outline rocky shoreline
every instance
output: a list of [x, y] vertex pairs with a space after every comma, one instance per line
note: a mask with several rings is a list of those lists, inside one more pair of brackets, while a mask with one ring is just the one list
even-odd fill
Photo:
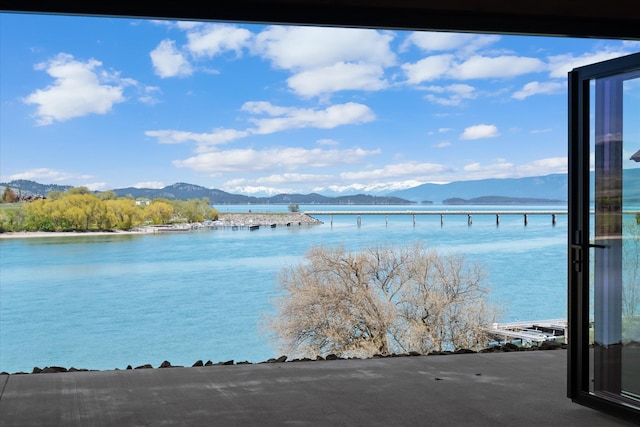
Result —
[[82, 236], [106, 236], [130, 234], [143, 234], [176, 231], [190, 231], [205, 228], [228, 227], [243, 227], [260, 226], [264, 227], [281, 226], [309, 226], [322, 224], [323, 222], [304, 213], [248, 213], [220, 213], [218, 220], [193, 223], [181, 223], [155, 226], [151, 225], [136, 227], [130, 230], [94, 231], [75, 231], [53, 232], [38, 231], [0, 232], [0, 239], [25, 238]]
[[[455, 351], [434, 351], [427, 353], [422, 353], [414, 351], [398, 354], [395, 353], [387, 355], [377, 354], [368, 359], [426, 356], [439, 356], [461, 354], [536, 351], [567, 349], [567, 344], [555, 341], [544, 341], [539, 346], [523, 347], [518, 346], [512, 343], [507, 343], [503, 345], [494, 346], [478, 351], [463, 349]], [[313, 362], [339, 360], [347, 360], [347, 358], [340, 357], [334, 354], [330, 354], [324, 357], [320, 355], [313, 359], [309, 358], [290, 359], [285, 355], [262, 362], [255, 363], [247, 361], [236, 362], [233, 360], [223, 361], [215, 363], [210, 360], [206, 362], [199, 360], [190, 367], [226, 366], [273, 363]], [[11, 374], [7, 372], [0, 372], [0, 375], [21, 375], [55, 373], [100, 371], [101, 370], [80, 369], [72, 367], [67, 369], [67, 368], [56, 366], [52, 366], [43, 368], [34, 367], [31, 373], [25, 372], [16, 372]], [[168, 361], [164, 360], [156, 369], [173, 368], [185, 368], [185, 366], [179, 365], [173, 365]], [[134, 367], [129, 365], [123, 370], [154, 369], [150, 363]], [[120, 370], [118, 367], [113, 370]]]
[[252, 225], [267, 226], [290, 226], [313, 225], [322, 224], [322, 221], [303, 213], [255, 213], [249, 212], [247, 213], [219, 213], [218, 220], [211, 222], [215, 225], [228, 226], [248, 226]]

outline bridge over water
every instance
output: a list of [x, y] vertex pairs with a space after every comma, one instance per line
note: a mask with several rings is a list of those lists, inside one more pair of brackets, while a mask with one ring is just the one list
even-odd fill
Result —
[[466, 216], [468, 225], [472, 225], [473, 216], [488, 215], [496, 217], [496, 225], [499, 225], [501, 216], [510, 215], [518, 215], [523, 217], [524, 226], [528, 225], [529, 217], [533, 215], [545, 215], [551, 217], [551, 222], [554, 226], [557, 220], [557, 216], [567, 214], [567, 210], [536, 210], [526, 211], [520, 210], [516, 211], [506, 210], [494, 210], [490, 211], [472, 210], [419, 211], [405, 210], [407, 211], [305, 211], [304, 214], [314, 217], [319, 216], [329, 216], [331, 225], [333, 222], [333, 216], [356, 216], [358, 226], [361, 226], [362, 216], [385, 216], [385, 220], [388, 224], [388, 216], [411, 216], [415, 226], [417, 216], [439, 216], [441, 224], [443, 226], [445, 216]]

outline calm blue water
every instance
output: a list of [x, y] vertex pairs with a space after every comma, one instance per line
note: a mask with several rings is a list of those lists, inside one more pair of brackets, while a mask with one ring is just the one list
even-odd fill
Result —
[[[272, 312], [272, 299], [277, 293], [277, 275], [283, 267], [298, 263], [311, 245], [342, 246], [355, 249], [378, 243], [406, 243], [421, 242], [430, 248], [462, 253], [486, 267], [492, 300], [502, 306], [503, 321], [566, 318], [566, 252], [567, 216], [561, 214], [553, 227], [550, 215], [531, 215], [525, 228], [522, 215], [503, 215], [497, 228], [495, 216], [474, 215], [472, 226], [468, 226], [466, 216], [446, 216], [442, 227], [439, 216], [417, 216], [415, 227], [411, 215], [385, 216], [362, 216], [359, 228], [355, 216], [334, 216], [332, 226], [328, 216], [318, 216], [325, 223], [319, 226], [265, 228], [251, 232], [247, 230], [215, 230], [159, 235], [65, 237], [61, 238], [0, 239], [0, 371], [31, 371], [34, 366], [58, 366], [94, 369], [113, 369], [150, 363], [155, 367], [166, 359], [175, 365], [192, 365], [196, 360], [260, 362], [280, 355], [261, 328], [262, 314]], [[352, 206], [301, 206], [301, 210], [441, 210], [443, 206], [356, 207]], [[220, 212], [285, 212], [287, 206], [219, 206]], [[564, 210], [564, 206], [503, 207], [498, 210]], [[497, 208], [465, 206], [469, 210], [493, 210]]]

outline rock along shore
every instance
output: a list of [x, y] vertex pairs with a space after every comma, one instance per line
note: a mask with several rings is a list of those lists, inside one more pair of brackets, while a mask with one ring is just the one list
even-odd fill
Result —
[[249, 213], [219, 213], [219, 217], [217, 221], [213, 221], [215, 225], [226, 226], [247, 226], [252, 225], [269, 226], [273, 225], [280, 226], [317, 225], [323, 222], [306, 214], [302, 213]]

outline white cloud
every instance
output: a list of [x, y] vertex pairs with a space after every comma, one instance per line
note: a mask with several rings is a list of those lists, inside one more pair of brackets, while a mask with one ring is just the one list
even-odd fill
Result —
[[567, 173], [568, 158], [564, 157], [557, 157], [555, 158], [548, 158], [535, 160], [529, 163], [517, 165], [504, 159], [497, 159], [493, 164], [482, 164], [478, 162], [467, 164], [463, 169], [466, 174], [460, 178], [467, 180], [472, 179], [505, 178], [516, 178], [532, 176], [542, 176], [557, 173]]
[[475, 92], [475, 88], [469, 85], [463, 84], [453, 84], [446, 86], [431, 86], [424, 88], [428, 91], [431, 91], [439, 94], [443, 94], [446, 96], [438, 96], [431, 94], [426, 95], [425, 98], [431, 102], [443, 105], [453, 106], [460, 105], [464, 99], [475, 99], [477, 95]]
[[430, 52], [437, 51], [460, 50], [464, 52], [473, 52], [487, 45], [492, 44], [498, 41], [500, 37], [496, 35], [482, 35], [461, 33], [441, 32], [412, 32], [406, 39], [400, 49], [405, 49], [409, 45], [414, 45], [424, 51]]
[[330, 93], [345, 90], [353, 90], [376, 91], [386, 88], [388, 84], [384, 78], [384, 70], [380, 65], [367, 63], [349, 63], [339, 62], [328, 66], [316, 68], [304, 71], [294, 75], [287, 80], [288, 85], [296, 94], [307, 97], [316, 96], [325, 93]]
[[162, 78], [173, 77], [178, 76], [182, 77], [191, 75], [193, 71], [191, 65], [183, 54], [176, 49], [174, 40], [164, 39], [150, 54], [155, 73]]
[[405, 63], [401, 67], [405, 73], [408, 84], [419, 84], [423, 82], [446, 78], [450, 79], [463, 80], [514, 77], [525, 74], [543, 71], [547, 69], [547, 65], [537, 58], [510, 56], [501, 56], [491, 57], [475, 55], [461, 62], [457, 61], [453, 54], [441, 54], [426, 57], [415, 63]]
[[340, 174], [340, 179], [351, 180], [376, 180], [400, 177], [411, 175], [425, 175], [442, 173], [448, 170], [448, 167], [440, 164], [412, 162], [404, 162], [406, 163], [391, 164], [375, 170], [367, 170], [355, 172], [344, 172]]
[[86, 183], [81, 185], [86, 187], [91, 191], [99, 191], [107, 189], [108, 187], [107, 183], [103, 182], [95, 182], [91, 183]]
[[88, 179], [93, 178], [89, 175], [80, 175], [56, 170], [47, 168], [38, 168], [15, 174], [9, 176], [7, 180], [29, 180], [49, 182], [59, 182], [77, 179]]
[[513, 99], [523, 100], [528, 97], [539, 94], [554, 94], [559, 93], [566, 89], [566, 84], [558, 82], [543, 82], [533, 81], [524, 85], [522, 89], [516, 92], [512, 96]]
[[507, 56], [489, 57], [476, 55], [455, 66], [449, 73], [451, 77], [464, 80], [490, 78], [508, 78], [530, 73], [542, 71], [547, 69], [546, 65], [540, 60], [536, 58], [512, 56]]
[[438, 148], [443, 148], [451, 146], [451, 143], [448, 141], [444, 141], [433, 145], [433, 147]]
[[216, 24], [209, 24], [207, 25], [194, 27], [194, 31], [190, 31], [187, 35], [188, 41], [186, 48], [195, 56], [200, 57], [202, 56], [211, 57], [227, 51], [233, 51], [238, 56], [240, 56], [243, 48], [248, 47], [252, 34], [249, 30], [230, 25]]
[[286, 81], [294, 93], [307, 97], [316, 96], [346, 90], [357, 90], [376, 91], [386, 88], [388, 84], [384, 77], [384, 68], [396, 64], [396, 56], [389, 46], [394, 36], [391, 32], [365, 29], [321, 27], [300, 27], [272, 26], [256, 35], [252, 52], [270, 61], [274, 67], [290, 71], [294, 74]]
[[195, 142], [198, 144], [206, 146], [222, 144], [247, 136], [250, 132], [231, 129], [226, 129], [220, 128], [211, 133], [198, 133], [186, 131], [170, 130], [159, 130], [145, 131], [146, 136], [157, 138], [159, 143], [170, 144], [190, 142]]
[[499, 131], [495, 125], [480, 124], [468, 127], [464, 130], [459, 139], [466, 140], [472, 140], [496, 137], [500, 135]]
[[566, 79], [569, 72], [574, 68], [619, 57], [629, 53], [625, 51], [599, 51], [601, 52], [590, 53], [586, 53], [580, 56], [576, 57], [571, 54], [558, 55], [549, 57], [548, 60], [549, 61], [550, 77], [557, 78]]
[[54, 59], [36, 66], [36, 70], [44, 70], [55, 79], [54, 83], [43, 89], [39, 89], [27, 96], [23, 101], [27, 104], [34, 104], [38, 106], [35, 114], [38, 125], [49, 125], [56, 121], [62, 121], [91, 114], [107, 114], [115, 104], [126, 101], [123, 93], [124, 87], [137, 83], [133, 80], [121, 78], [118, 73], [101, 70], [102, 63], [94, 58], [84, 62], [74, 60], [72, 55], [60, 53]]
[[553, 132], [551, 128], [546, 128], [544, 129], [535, 129], [530, 131], [531, 134], [537, 134]]
[[401, 66], [407, 77], [407, 82], [411, 84], [419, 84], [426, 81], [431, 81], [446, 76], [452, 65], [454, 59], [453, 55], [446, 54], [444, 55], [436, 55], [427, 57], [413, 64], [409, 63], [404, 64]]
[[545, 175], [555, 173], [568, 173], [568, 157], [555, 157], [553, 158], [548, 158], [536, 160], [518, 167], [518, 174], [521, 176], [530, 176]]
[[329, 66], [341, 62], [366, 63], [378, 64], [382, 66], [390, 66], [395, 64], [396, 58], [389, 45], [394, 36], [389, 32], [362, 29], [319, 27], [303, 27], [272, 26], [255, 36], [254, 52], [259, 55], [271, 61], [274, 66], [278, 68], [296, 71], [307, 70]]
[[[301, 109], [293, 107], [281, 107], [262, 101], [253, 101], [244, 103], [240, 110], [255, 115], [266, 115], [270, 118], [258, 118], [254, 117], [247, 119], [257, 127], [243, 130], [220, 128], [210, 133], [200, 133], [170, 129], [145, 131], [146, 136], [157, 138], [157, 142], [165, 144], [174, 144], [192, 142], [197, 144], [196, 152], [205, 153], [213, 150], [216, 145], [224, 144], [251, 135], [265, 135], [290, 129], [311, 128], [331, 129], [339, 126], [365, 123], [375, 120], [375, 114], [366, 105], [354, 103], [338, 104], [322, 109]], [[330, 145], [326, 140], [324, 145]]]
[[272, 116], [272, 118], [254, 118], [250, 119], [257, 127], [249, 132], [256, 134], [268, 134], [288, 129], [313, 127], [314, 128], [329, 129], [348, 124], [359, 124], [374, 121], [376, 117], [372, 110], [365, 105], [351, 102], [344, 104], [337, 104], [321, 110], [278, 107], [266, 102], [247, 102], [242, 106], [242, 110], [257, 114], [263, 113]]
[[258, 184], [271, 185], [278, 184], [282, 184], [317, 183], [334, 179], [336, 178], [332, 175], [304, 174], [294, 173], [287, 173], [283, 174], [276, 174], [259, 178], [254, 181]]
[[159, 181], [142, 181], [144, 182], [139, 182], [132, 185], [132, 187], [137, 188], [143, 188], [160, 189], [164, 188], [166, 186], [163, 182]]
[[365, 150], [361, 149], [337, 150], [308, 149], [292, 147], [280, 149], [276, 148], [257, 150], [251, 148], [208, 152], [183, 160], [177, 160], [172, 163], [177, 167], [186, 167], [201, 172], [215, 174], [225, 172], [239, 172], [248, 173], [252, 171], [279, 170], [293, 170], [312, 167], [328, 167], [336, 165], [357, 163], [367, 157], [379, 154], [381, 150]]

